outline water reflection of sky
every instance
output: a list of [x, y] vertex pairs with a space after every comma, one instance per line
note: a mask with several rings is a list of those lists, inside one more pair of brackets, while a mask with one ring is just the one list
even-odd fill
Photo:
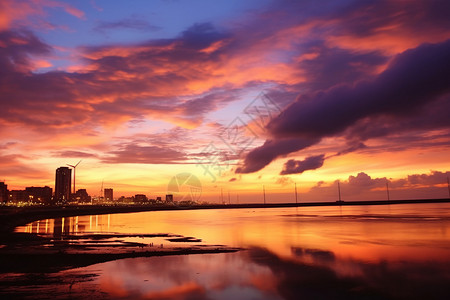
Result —
[[96, 265], [86, 268], [87, 273], [95, 269], [100, 275], [96, 281], [100, 290], [112, 298], [201, 299], [295, 299], [302, 297], [318, 299], [345, 298], [446, 299], [450, 292], [450, 204], [430, 205], [399, 205], [383, 206], [262, 209], [178, 211], [77, 217], [64, 219], [65, 228], [53, 220], [46, 220], [23, 227], [18, 230], [41, 233], [44, 227], [50, 235], [57, 227], [63, 236], [65, 232], [79, 232], [162, 233], [170, 233], [201, 238], [207, 244], [223, 244], [248, 248], [249, 250], [231, 254], [197, 255], [168, 257], [125, 259]]
[[[450, 264], [433, 262], [388, 262], [368, 263], [355, 260], [338, 259], [330, 252], [326, 257], [318, 253], [311, 255], [312, 261], [305, 262], [301, 259], [281, 257], [267, 249], [253, 248], [249, 250], [235, 254], [199, 255], [151, 258], [126, 259], [114, 262], [110, 262], [86, 268], [86, 272], [100, 270], [100, 275], [96, 281], [97, 286], [111, 298], [148, 299], [328, 299], [379, 299], [383, 298], [404, 299], [444, 299], [450, 293], [449, 280]], [[334, 271], [332, 265], [339, 265], [347, 270], [345, 275]]]

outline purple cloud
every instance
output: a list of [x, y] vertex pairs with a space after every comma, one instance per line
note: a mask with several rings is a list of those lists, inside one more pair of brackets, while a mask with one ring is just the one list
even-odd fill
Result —
[[[447, 182], [447, 176], [450, 176], [450, 172], [432, 171], [427, 174], [412, 174], [407, 177], [393, 180], [385, 177], [377, 177], [375, 178], [364, 172], [360, 172], [355, 176], [351, 175], [345, 180], [339, 181], [342, 196], [344, 200], [359, 200], [364, 199], [381, 200], [387, 198], [387, 194], [386, 183], [389, 183], [390, 199], [420, 199], [441, 198], [448, 197]], [[338, 195], [338, 191], [337, 180], [329, 185], [323, 182], [319, 182], [306, 193], [305, 197], [309, 199], [316, 199], [319, 201], [326, 199], [337, 199]]]
[[450, 40], [439, 44], [426, 44], [398, 55], [385, 70], [374, 81], [363, 81], [354, 86], [340, 85], [323, 92], [317, 93], [307, 99], [300, 98], [277, 117], [268, 124], [268, 128], [274, 135], [283, 137], [304, 136], [326, 136], [338, 133], [362, 118], [374, 115], [385, 114], [402, 116], [427, 103], [433, 101], [450, 91], [450, 86], [447, 82], [450, 78], [450, 69], [444, 63], [450, 61]]
[[267, 165], [272, 161], [277, 158], [310, 146], [318, 142], [318, 140], [313, 138], [308, 139], [290, 139], [268, 140], [261, 146], [252, 150], [245, 158], [244, 165], [236, 169], [236, 173], [250, 173], [255, 172], [261, 169]]
[[[437, 44], [426, 44], [410, 50], [396, 56], [389, 65], [387, 69], [371, 81], [362, 81], [352, 86], [348, 85], [339, 85], [323, 92], [319, 92], [301, 97], [270, 122], [267, 126], [273, 137], [262, 146], [255, 149], [248, 153], [241, 170], [247, 173], [258, 171], [278, 157], [301, 150], [318, 142], [324, 137], [337, 135], [364, 118], [384, 116], [403, 118], [413, 115], [420, 108], [439, 99], [450, 92], [450, 69], [445, 62], [450, 62], [450, 40]], [[277, 142], [289, 139], [289, 144]], [[312, 143], [303, 143], [306, 139]], [[291, 147], [294, 143], [298, 147]]]
[[164, 148], [156, 146], [143, 146], [128, 144], [118, 150], [110, 151], [107, 156], [103, 157], [102, 162], [107, 163], [128, 163], [151, 164], [175, 164], [180, 163], [186, 160], [187, 156], [182, 152], [169, 148]]
[[302, 172], [309, 170], [313, 170], [322, 167], [325, 159], [325, 155], [324, 154], [320, 155], [307, 157], [306, 159], [299, 161], [301, 160], [296, 160], [292, 159], [288, 160], [284, 165], [284, 167], [280, 174], [281, 175], [295, 174], [304, 173]]
[[95, 158], [99, 157], [95, 154], [81, 151], [68, 150], [64, 150], [66, 151], [59, 151], [53, 152], [53, 156], [58, 157], [67, 157], [86, 158]]

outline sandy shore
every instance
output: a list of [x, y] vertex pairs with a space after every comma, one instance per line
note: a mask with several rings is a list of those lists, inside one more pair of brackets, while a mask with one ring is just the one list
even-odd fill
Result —
[[0, 255], [0, 273], [53, 273], [58, 271], [87, 266], [93, 264], [125, 258], [196, 254], [235, 252], [242, 249], [222, 245], [209, 245], [201, 244], [201, 239], [166, 233], [150, 234], [123, 234], [111, 233], [66, 235], [61, 238], [49, 236], [25, 233], [9, 233], [1, 240]]
[[[52, 273], [61, 271], [124, 258], [197, 254], [235, 252], [242, 249], [221, 245], [210, 245], [200, 244], [203, 239], [195, 237], [185, 237], [181, 235], [164, 233], [123, 234], [111, 233], [97, 234], [65, 235], [61, 238], [35, 234], [13, 232], [16, 226], [23, 225], [36, 220], [83, 215], [92, 215], [137, 212], [141, 211], [179, 209], [173, 207], [123, 206], [69, 206], [65, 207], [28, 207], [24, 208], [2, 207], [0, 214], [0, 274], [15, 273]], [[129, 238], [138, 238], [144, 242], [130, 242]]]

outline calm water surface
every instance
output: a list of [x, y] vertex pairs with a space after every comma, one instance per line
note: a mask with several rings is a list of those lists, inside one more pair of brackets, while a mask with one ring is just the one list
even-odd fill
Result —
[[[237, 253], [124, 259], [95, 265], [75, 270], [81, 272], [99, 274], [93, 281], [71, 285], [71, 291], [83, 291], [87, 296], [123, 299], [274, 299], [450, 299], [450, 204], [416, 204], [408, 205], [248, 209], [143, 212], [139, 213], [76, 217], [52, 220], [44, 220], [21, 227], [17, 231], [53, 234], [57, 237], [69, 233], [170, 233], [199, 238], [205, 244], [217, 244], [247, 248]], [[61, 272], [61, 276], [76, 271], [70, 270]], [[129, 238], [129, 240], [142, 242], [142, 238]], [[161, 238], [156, 243], [170, 243]]]

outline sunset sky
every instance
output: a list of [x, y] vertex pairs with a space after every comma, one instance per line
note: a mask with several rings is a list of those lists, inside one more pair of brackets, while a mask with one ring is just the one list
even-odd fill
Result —
[[267, 0], [187, 1], [178, 0], [130, 1], [112, 1], [0, 0], [0, 181], [6, 180], [9, 189], [22, 189], [28, 186], [54, 186], [56, 168], [81, 161], [77, 169], [77, 188], [86, 188], [91, 195], [99, 195], [101, 187], [113, 188], [115, 197], [140, 193], [153, 197], [165, 195], [171, 178], [180, 173], [192, 173], [203, 184], [201, 201], [218, 202], [222, 188], [225, 200], [247, 202], [262, 201], [263, 184], [269, 202], [293, 201], [296, 182], [300, 201], [336, 200], [339, 179], [344, 200], [385, 199], [388, 181], [392, 199], [448, 197], [447, 183], [450, 167], [450, 6], [449, 0], [371, 1], [271, 1]]

